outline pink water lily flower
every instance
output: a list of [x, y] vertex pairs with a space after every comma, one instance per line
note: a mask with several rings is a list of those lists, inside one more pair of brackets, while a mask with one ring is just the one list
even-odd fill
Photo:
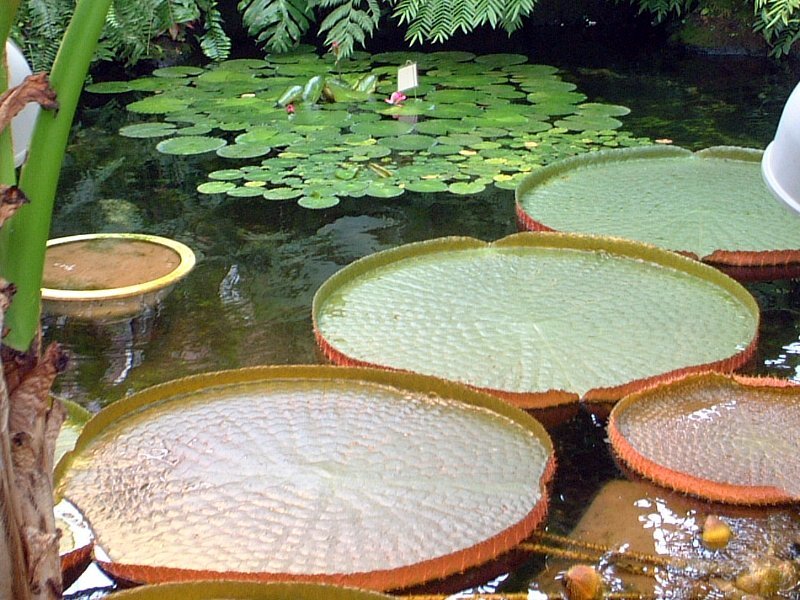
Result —
[[295, 113], [295, 106], [291, 103], [286, 105], [286, 110], [287, 114], [291, 115]]
[[401, 106], [403, 101], [404, 101], [408, 98], [403, 92], [399, 91], [394, 91], [388, 99], [385, 99], [385, 102], [397, 106]]

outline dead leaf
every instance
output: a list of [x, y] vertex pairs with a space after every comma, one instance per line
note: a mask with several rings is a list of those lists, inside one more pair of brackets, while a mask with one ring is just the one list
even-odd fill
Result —
[[30, 102], [36, 102], [46, 109], [51, 110], [57, 110], [59, 106], [56, 97], [56, 93], [50, 86], [47, 73], [38, 73], [26, 77], [21, 84], [8, 90], [0, 96], [0, 131], [4, 130], [15, 116]]
[[30, 202], [25, 195], [18, 187], [0, 184], [0, 227], [24, 204]]

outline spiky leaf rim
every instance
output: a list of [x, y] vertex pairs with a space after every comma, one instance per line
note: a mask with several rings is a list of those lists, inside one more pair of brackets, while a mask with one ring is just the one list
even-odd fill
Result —
[[[522, 205], [523, 196], [532, 189], [559, 175], [577, 168], [605, 162], [614, 162], [625, 159], [655, 159], [692, 156], [760, 163], [763, 154], [761, 150], [731, 146], [714, 146], [695, 152], [676, 146], [653, 145], [640, 147], [606, 150], [566, 158], [547, 165], [526, 176], [515, 189], [515, 211], [519, 227], [529, 231], [557, 231], [547, 225], [533, 218]], [[733, 250], [718, 249], [703, 257], [679, 248], [672, 248], [673, 251], [681, 253], [721, 269], [739, 281], [766, 281], [800, 276], [800, 249], [782, 249], [759, 251]]]
[[721, 287], [748, 308], [755, 320], [755, 334], [750, 343], [732, 356], [705, 364], [692, 365], [644, 378], [633, 380], [617, 386], [592, 388], [581, 398], [577, 393], [558, 389], [530, 392], [517, 392], [472, 386], [476, 390], [494, 395], [518, 407], [528, 410], [544, 409], [581, 401], [607, 403], [614, 403], [622, 397], [656, 383], [684, 375], [712, 370], [726, 372], [731, 372], [745, 364], [755, 353], [758, 341], [759, 307], [752, 295], [735, 280], [718, 270], [688, 257], [646, 243], [619, 238], [547, 231], [514, 233], [491, 243], [469, 237], [452, 236], [407, 244], [367, 256], [355, 261], [326, 280], [315, 293], [312, 304], [312, 321], [316, 341], [325, 356], [337, 365], [369, 367], [403, 372], [392, 367], [360, 360], [339, 350], [325, 338], [318, 325], [318, 315], [322, 306], [332, 293], [343, 285], [372, 270], [409, 258], [443, 252], [492, 247], [528, 247], [606, 252], [628, 258], [646, 261], [686, 273]]
[[619, 421], [624, 412], [654, 392], [667, 387], [679, 387], [705, 381], [732, 383], [743, 388], [767, 388], [774, 392], [797, 397], [800, 392], [800, 387], [788, 380], [769, 377], [753, 377], [720, 373], [715, 370], [679, 376], [650, 385], [621, 399], [611, 411], [607, 426], [609, 443], [617, 457], [634, 472], [664, 487], [715, 502], [740, 505], [775, 505], [799, 502], [800, 498], [793, 497], [777, 487], [769, 486], [748, 486], [731, 484], [699, 477], [666, 467], [644, 456], [631, 444], [620, 430]]
[[545, 428], [532, 416], [492, 395], [483, 393], [462, 384], [427, 375], [388, 370], [322, 365], [292, 365], [288, 366], [262, 366], [207, 373], [178, 379], [148, 388], [111, 404], [98, 413], [86, 424], [73, 449], [60, 460], [54, 471], [54, 486], [57, 502], [61, 495], [60, 483], [71, 465], [90, 444], [110, 426], [121, 419], [135, 414], [167, 398], [213, 387], [269, 380], [368, 381], [418, 393], [433, 394], [494, 412], [517, 424], [533, 435], [543, 447], [548, 457], [539, 480], [539, 500], [519, 522], [472, 546], [416, 563], [388, 569], [364, 572], [320, 574], [261, 573], [185, 569], [98, 561], [99, 566], [112, 577], [131, 584], [179, 582], [202, 580], [225, 580], [267, 582], [301, 582], [340, 585], [382, 591], [405, 588], [444, 578], [490, 561], [513, 548], [533, 533], [546, 519], [548, 507], [548, 485], [555, 473], [556, 463], [553, 444]]

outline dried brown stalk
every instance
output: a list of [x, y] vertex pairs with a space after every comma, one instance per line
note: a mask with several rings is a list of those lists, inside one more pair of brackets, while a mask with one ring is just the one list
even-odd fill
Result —
[[[53, 489], [52, 474], [56, 440], [65, 416], [63, 405], [50, 399], [50, 389], [57, 373], [64, 369], [66, 357], [58, 345], [52, 345], [40, 356], [38, 340], [29, 352], [23, 354], [2, 348], [3, 371], [0, 375], [0, 600], [54, 600], [62, 597], [62, 586], [58, 545], [59, 533], [53, 516]], [[15, 188], [0, 185], [0, 224], [26, 199]], [[3, 314], [10, 304], [15, 287], [0, 279], [0, 331]]]

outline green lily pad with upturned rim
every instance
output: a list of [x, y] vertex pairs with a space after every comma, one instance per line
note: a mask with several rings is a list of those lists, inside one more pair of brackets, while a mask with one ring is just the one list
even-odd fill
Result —
[[263, 583], [239, 581], [204, 581], [200, 582], [171, 583], [152, 585], [113, 592], [121, 600], [392, 600], [395, 597], [359, 589], [320, 584], [294, 583]]
[[800, 266], [800, 221], [788, 218], [782, 206], [775, 202], [762, 180], [760, 172], [761, 150], [716, 147], [695, 153], [675, 146], [646, 146], [604, 151], [558, 161], [531, 174], [516, 190], [517, 219], [528, 229], [545, 229], [626, 237], [691, 254], [741, 279], [764, 279], [793, 276]]
[[[378, 590], [402, 588], [440, 578], [493, 559], [530, 535], [546, 516], [546, 486], [554, 471], [554, 450], [548, 434], [534, 418], [494, 397], [436, 378], [378, 370], [312, 366], [242, 368], [180, 379], [128, 396], [103, 410], [85, 427], [74, 448], [55, 468], [56, 495], [73, 503], [90, 522], [97, 541], [110, 558], [101, 563], [103, 570], [126, 581], [155, 583], [185, 579], [226, 579], [331, 581]], [[253, 444], [253, 439], [270, 440], [270, 444]]]
[[715, 368], [728, 371], [745, 363], [754, 352], [760, 315], [755, 300], [740, 284], [707, 265], [645, 244], [616, 239], [561, 234], [525, 233], [509, 236], [490, 245], [471, 238], [446, 238], [411, 244], [363, 258], [333, 275], [317, 290], [312, 307], [315, 336], [326, 355], [339, 364], [359, 364], [424, 373], [459, 381], [498, 394], [523, 407], [540, 407], [578, 400], [614, 401], [626, 393], [673, 374]]
[[715, 372], [678, 378], [625, 397], [612, 411], [608, 423], [609, 440], [616, 455], [635, 472], [664, 486], [712, 501], [732, 504], [761, 505], [796, 503], [800, 500], [800, 481], [796, 457], [796, 442], [800, 427], [797, 408], [800, 397], [800, 388], [786, 379], [725, 376]]
[[302, 196], [297, 202], [297, 204], [304, 208], [317, 210], [330, 208], [339, 204], [340, 200], [338, 197], [333, 195], [329, 196], [321, 196], [315, 195], [313, 196]]
[[195, 76], [203, 73], [203, 69], [199, 67], [185, 66], [173, 66], [169, 67], [163, 67], [156, 69], [152, 72], [152, 75], [157, 77], [174, 78], [183, 78], [189, 76]]
[[250, 158], [267, 155], [271, 150], [271, 147], [265, 144], [253, 143], [238, 143], [220, 147], [215, 153], [220, 157], [237, 159]]
[[287, 187], [277, 187], [264, 190], [263, 193], [263, 197], [268, 200], [284, 200], [300, 198], [303, 194], [302, 189]]

